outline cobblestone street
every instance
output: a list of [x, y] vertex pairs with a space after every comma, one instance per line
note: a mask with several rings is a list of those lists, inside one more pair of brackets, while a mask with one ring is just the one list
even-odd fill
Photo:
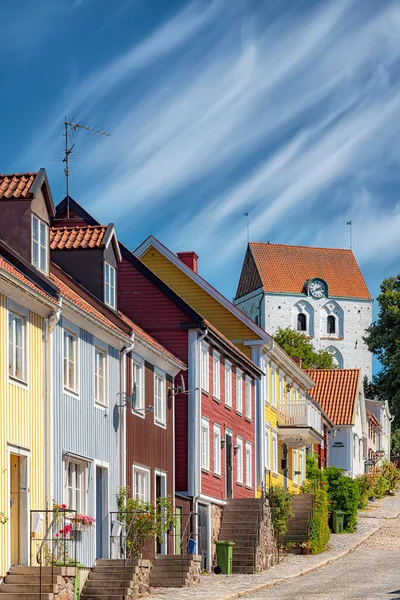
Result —
[[231, 600], [241, 597], [256, 600], [280, 598], [287, 599], [316, 598], [320, 600], [360, 598], [366, 599], [379, 598], [400, 600], [400, 508], [400, 492], [393, 497], [388, 497], [372, 505], [360, 515], [357, 531], [353, 534], [332, 535], [328, 550], [320, 555], [310, 556], [287, 555], [280, 564], [266, 572], [252, 575], [237, 575], [227, 576], [203, 575], [199, 586], [180, 589], [157, 588], [152, 590], [152, 594], [159, 600]]

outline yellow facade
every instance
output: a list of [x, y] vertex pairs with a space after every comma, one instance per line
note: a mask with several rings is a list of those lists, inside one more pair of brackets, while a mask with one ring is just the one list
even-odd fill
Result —
[[[9, 520], [4, 524], [0, 524], [0, 581], [11, 564], [28, 564], [30, 549], [30, 510], [44, 510], [48, 500], [45, 488], [46, 455], [45, 438], [45, 365], [44, 318], [29, 310], [29, 302], [22, 304], [18, 294], [11, 300], [0, 293], [0, 511]], [[11, 378], [9, 374], [9, 308], [15, 311], [19, 308], [25, 320], [23, 351], [25, 356], [24, 381]], [[22, 299], [26, 294], [21, 294]]]
[[[207, 319], [222, 333], [231, 340], [244, 352], [251, 358], [251, 348], [242, 344], [238, 340], [258, 340], [257, 334], [251, 329], [246, 324], [200, 286], [175, 265], [156, 248], [150, 247], [141, 257], [142, 261], [190, 305]], [[269, 403], [265, 405], [265, 422], [270, 424], [270, 447], [271, 473], [266, 475], [266, 485], [270, 479], [272, 485], [284, 484], [282, 469], [283, 445], [278, 439], [278, 464], [277, 473], [273, 473], [272, 466], [272, 438], [273, 428], [277, 429], [278, 423], [278, 413], [272, 402], [272, 370], [269, 365], [268, 369]], [[299, 484], [293, 483], [294, 471], [300, 470], [300, 460], [299, 453], [288, 447], [288, 467], [287, 488], [295, 492], [300, 491]], [[278, 406], [279, 378], [276, 372], [275, 392], [276, 400], [275, 405]], [[292, 373], [285, 373], [285, 366], [279, 365], [280, 372], [286, 377], [293, 377]], [[261, 490], [257, 490], [257, 494], [261, 495]]]

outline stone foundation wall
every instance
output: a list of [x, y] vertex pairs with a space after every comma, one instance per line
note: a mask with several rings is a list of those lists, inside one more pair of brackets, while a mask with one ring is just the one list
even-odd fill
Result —
[[256, 552], [255, 565], [255, 571], [258, 572], [266, 570], [275, 564], [277, 548], [272, 524], [270, 507], [267, 500], [263, 506], [262, 517], [260, 522], [258, 544]]
[[212, 547], [211, 545], [212, 559], [211, 564], [214, 565], [216, 564], [216, 546], [213, 540], [218, 540], [220, 532], [223, 512], [223, 506], [214, 504], [211, 504], [211, 539]]
[[136, 562], [135, 568], [136, 574], [135, 583], [132, 590], [132, 594], [131, 599], [136, 598], [143, 597], [149, 595], [150, 591], [150, 583], [149, 585], [151, 568], [152, 564], [150, 560], [145, 559], [141, 559]]
[[190, 586], [192, 585], [196, 585], [200, 583], [201, 573], [201, 568], [202, 560], [200, 555], [192, 555], [192, 564], [189, 572], [186, 579], [186, 585]]
[[75, 576], [67, 575], [57, 575], [57, 590], [54, 594], [54, 600], [75, 600]]

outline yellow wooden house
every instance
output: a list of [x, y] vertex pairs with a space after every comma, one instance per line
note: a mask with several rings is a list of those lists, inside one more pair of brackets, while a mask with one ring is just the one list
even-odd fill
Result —
[[[28, 565], [30, 561], [30, 541], [33, 510], [43, 511], [49, 503], [48, 491], [50, 487], [49, 456], [49, 409], [50, 405], [49, 332], [58, 310], [58, 291], [47, 278], [48, 268], [47, 233], [48, 222], [47, 215], [53, 206], [44, 171], [22, 175], [0, 176], [0, 582], [11, 565]], [[33, 522], [38, 527], [38, 512]]]
[[257, 446], [256, 453], [256, 473], [258, 494], [265, 487], [278, 484], [298, 492], [305, 477], [305, 464], [306, 446], [322, 443], [323, 430], [320, 407], [307, 394], [307, 390], [313, 387], [314, 383], [293, 359], [288, 356], [274, 341], [270, 335], [262, 329], [248, 316], [241, 311], [197, 273], [197, 256], [193, 251], [175, 254], [153, 237], [149, 237], [134, 253], [169, 286], [244, 352], [264, 371], [265, 375], [258, 384], [256, 401], [257, 409], [255, 422]]

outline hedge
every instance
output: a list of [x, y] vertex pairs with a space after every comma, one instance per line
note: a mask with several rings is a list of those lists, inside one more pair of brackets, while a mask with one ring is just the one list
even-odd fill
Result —
[[329, 515], [329, 501], [327, 492], [322, 489], [316, 491], [310, 525], [310, 535], [309, 539], [311, 551], [312, 554], [317, 554], [323, 551], [327, 546], [330, 536], [330, 532], [328, 523]]

